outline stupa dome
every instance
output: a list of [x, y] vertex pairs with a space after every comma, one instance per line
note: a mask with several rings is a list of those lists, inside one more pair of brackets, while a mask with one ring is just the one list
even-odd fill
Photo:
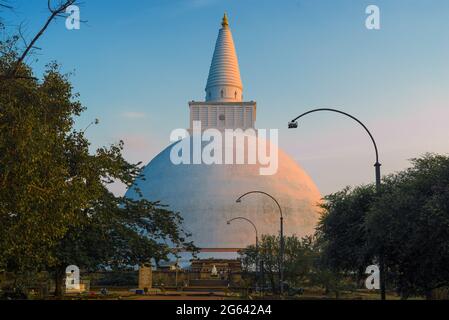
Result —
[[[247, 192], [255, 190], [267, 192], [277, 199], [283, 211], [285, 234], [302, 236], [312, 234], [319, 217], [319, 209], [317, 205], [321, 198], [319, 191], [312, 180], [298, 164], [281, 149], [278, 153], [278, 169], [275, 175], [260, 175], [260, 165], [242, 164], [225, 165], [187, 164], [174, 165], [170, 158], [171, 150], [175, 143], [156, 156], [144, 169], [143, 174], [145, 178], [136, 181], [135, 185], [139, 188], [144, 198], [153, 201], [159, 201], [174, 211], [180, 212], [184, 220], [184, 228], [193, 235], [192, 239], [199, 248], [242, 248], [255, 242], [254, 230], [250, 224], [236, 221], [227, 226], [227, 221], [238, 216], [252, 220], [258, 228], [259, 234], [279, 234], [279, 210], [274, 201], [267, 196], [256, 194], [245, 197], [240, 204], [235, 202], [237, 198]], [[135, 199], [139, 197], [134, 188], [130, 188], [125, 196]]]
[[[240, 216], [251, 220], [256, 226], [260, 235], [264, 234], [277, 235], [280, 229], [279, 225], [280, 215], [277, 205], [270, 197], [259, 194], [248, 195], [241, 203], [236, 203], [236, 199], [249, 191], [259, 191], [267, 193], [277, 199], [283, 211], [284, 221], [284, 234], [302, 236], [313, 233], [319, 217], [318, 203], [321, 199], [320, 193], [311, 179], [301, 167], [284, 152], [276, 147], [278, 163], [277, 169], [273, 175], [261, 175], [261, 165], [259, 160], [256, 164], [225, 164], [174, 164], [170, 157], [173, 149], [179, 143], [192, 144], [196, 136], [193, 135], [166, 148], [153, 159], [143, 170], [144, 179], [136, 180], [135, 185], [148, 201], [157, 201], [180, 213], [184, 219], [184, 229], [191, 234], [195, 245], [201, 248], [242, 248], [255, 243], [255, 235], [252, 224], [236, 221], [228, 225], [226, 221]], [[255, 130], [256, 112], [256, 101], [242, 102], [243, 87], [241, 82], [238, 62], [227, 16], [225, 15], [222, 21], [213, 56], [206, 89], [207, 94], [205, 102], [190, 102], [190, 132], [195, 132], [195, 124], [201, 123], [203, 129], [213, 129], [223, 131], [231, 129]], [[272, 143], [255, 134], [257, 146], [261, 146], [265, 143], [266, 150], [271, 150]], [[141, 196], [131, 187], [125, 195], [132, 199], [137, 199]], [[240, 151], [247, 155], [249, 150], [238, 150], [249, 146], [235, 144], [233, 152]]]

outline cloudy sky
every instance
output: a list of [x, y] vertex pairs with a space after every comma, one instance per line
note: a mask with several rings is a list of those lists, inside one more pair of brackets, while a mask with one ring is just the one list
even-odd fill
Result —
[[[295, 1], [241, 0], [230, 1], [204, 0], [93, 1], [85, 0], [81, 8], [81, 18], [88, 21], [78, 30], [67, 31], [63, 19], [54, 23], [39, 43], [38, 61], [30, 60], [38, 74], [50, 60], [57, 60], [67, 72], [75, 71], [72, 80], [87, 110], [77, 123], [78, 128], [84, 128], [96, 117], [102, 122], [87, 131], [94, 147], [124, 140], [126, 144], [126, 156], [129, 160], [148, 162], [168, 144], [171, 130], [188, 126], [189, 113], [188, 100], [204, 100], [204, 89], [217, 34], [224, 10], [228, 13], [240, 64], [245, 99], [258, 101], [258, 128], [280, 128], [280, 145], [302, 165], [314, 180], [323, 194], [334, 192], [345, 186], [371, 182], [374, 177], [374, 154], [368, 136], [352, 121], [334, 114], [315, 114], [303, 119], [299, 130], [291, 131], [285, 129], [288, 121], [303, 112], [316, 107], [336, 107], [357, 116], [370, 128], [379, 144], [383, 173], [391, 173], [407, 167], [409, 159], [427, 152], [449, 153], [449, 1], [445, 0], [299, 0]], [[24, 22], [25, 34], [31, 36], [47, 16], [47, 0], [9, 0], [16, 7], [13, 13], [1, 13], [11, 30], [20, 22]], [[366, 30], [365, 25], [365, 8], [370, 4], [376, 4], [381, 10], [381, 30]]]

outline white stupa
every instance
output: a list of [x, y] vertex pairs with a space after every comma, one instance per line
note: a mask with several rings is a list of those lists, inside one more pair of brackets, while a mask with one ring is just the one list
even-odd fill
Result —
[[[144, 169], [145, 179], [135, 182], [145, 198], [152, 201], [160, 201], [174, 211], [180, 212], [184, 220], [184, 228], [192, 234], [192, 239], [197, 246], [211, 252], [235, 251], [255, 242], [254, 230], [250, 224], [237, 220], [228, 226], [227, 221], [238, 216], [246, 217], [254, 222], [260, 234], [279, 234], [279, 211], [275, 203], [268, 197], [256, 194], [247, 197], [240, 203], [236, 203], [236, 198], [249, 191], [256, 190], [269, 193], [277, 199], [284, 213], [284, 234], [302, 236], [313, 233], [319, 217], [319, 210], [317, 205], [321, 198], [319, 191], [312, 180], [300, 166], [283, 151], [279, 149], [277, 174], [271, 175], [260, 175], [260, 165], [243, 164], [239, 165], [173, 164], [170, 159], [171, 145], [154, 158]], [[251, 129], [255, 128], [256, 114], [256, 105], [255, 101], [243, 102], [243, 88], [232, 35], [225, 15], [219, 33], [207, 83], [205, 102], [190, 102], [190, 130], [194, 121], [201, 121], [203, 129], [212, 128], [220, 130], [231, 128]], [[125, 196], [132, 198], [139, 198], [134, 189], [130, 188]], [[214, 258], [220, 254], [213, 254]]]

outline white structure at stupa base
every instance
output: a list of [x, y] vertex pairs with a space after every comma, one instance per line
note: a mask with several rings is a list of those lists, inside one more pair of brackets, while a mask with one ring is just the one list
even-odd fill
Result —
[[[203, 164], [172, 164], [170, 157], [172, 144], [154, 158], [143, 170], [144, 179], [134, 182], [144, 197], [151, 201], [159, 201], [174, 211], [180, 212], [184, 220], [184, 229], [191, 234], [195, 245], [201, 248], [217, 248], [216, 253], [209, 254], [216, 258], [225, 257], [226, 248], [243, 248], [255, 242], [254, 230], [250, 224], [237, 221], [228, 226], [227, 221], [238, 216], [249, 218], [258, 228], [259, 234], [279, 235], [279, 212], [277, 206], [270, 198], [259, 195], [251, 195], [238, 204], [234, 201], [245, 192], [257, 190], [269, 193], [277, 199], [283, 209], [285, 234], [303, 236], [313, 233], [319, 217], [319, 209], [317, 205], [321, 199], [320, 193], [312, 180], [302, 168], [283, 151], [279, 149], [277, 174], [260, 176], [260, 164], [207, 165]], [[218, 37], [207, 83], [205, 102], [190, 102], [190, 130], [194, 121], [201, 121], [202, 129], [255, 129], [256, 115], [256, 101], [242, 102], [243, 90], [235, 47], [227, 18], [225, 14]], [[139, 197], [134, 188], [130, 188], [125, 196], [135, 199]]]

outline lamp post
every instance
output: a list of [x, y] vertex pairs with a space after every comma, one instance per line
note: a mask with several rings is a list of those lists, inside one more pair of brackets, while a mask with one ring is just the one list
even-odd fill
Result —
[[278, 207], [280, 215], [280, 247], [279, 268], [280, 274], [279, 279], [280, 293], [282, 296], [283, 292], [284, 264], [284, 245], [283, 224], [283, 216], [282, 209], [278, 201], [271, 195], [265, 192], [261, 191], [251, 191], [246, 193], [239, 197], [236, 201], [237, 203], [241, 203], [242, 199], [248, 195], [253, 194], [262, 194], [269, 197], [270, 198], [275, 202]]
[[[376, 161], [374, 165], [375, 169], [376, 193], [380, 195], [381, 187], [381, 165], [379, 161], [379, 156], [378, 149], [377, 145], [373, 136], [366, 126], [357, 118], [345, 112], [336, 109], [326, 108], [319, 108], [304, 113], [292, 120], [288, 125], [288, 129], [294, 129], [298, 128], [298, 120], [303, 117], [309, 114], [322, 111], [338, 113], [346, 116], [354, 120], [363, 127], [366, 132], [369, 136], [373, 144], [375, 152], [375, 157]], [[381, 299], [384, 300], [386, 299], [385, 272], [385, 268], [383, 254], [383, 248], [379, 255], [379, 269], [380, 283]]]
[[256, 269], [256, 284], [258, 283], [259, 275], [259, 244], [258, 231], [255, 225], [250, 219], [243, 217], [237, 217], [227, 221], [227, 224], [230, 225], [232, 221], [239, 220], [245, 221], [251, 224], [255, 231], [256, 240], [255, 244], [256, 254], [256, 259], [255, 263]]

